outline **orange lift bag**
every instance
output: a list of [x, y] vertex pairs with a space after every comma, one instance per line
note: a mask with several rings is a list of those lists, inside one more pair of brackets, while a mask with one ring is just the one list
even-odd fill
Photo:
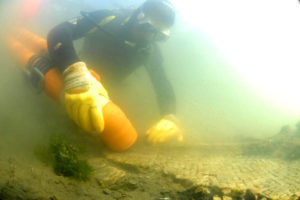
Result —
[[[25, 29], [17, 29], [15, 32], [16, 37], [8, 37], [8, 45], [12, 52], [19, 62], [20, 67], [30, 76], [30, 80], [40, 90], [44, 90], [47, 95], [53, 99], [59, 101], [61, 92], [63, 88], [63, 80], [60, 72], [55, 67], [51, 66], [51, 61], [47, 52], [47, 44], [46, 40]], [[109, 149], [119, 152], [124, 151], [131, 147], [135, 142], [137, 138], [137, 132], [125, 114], [117, 105], [111, 101], [105, 105], [103, 109], [103, 113], [105, 125], [104, 131], [100, 135], [101, 139]], [[91, 74], [100, 82], [100, 78], [97, 73], [90, 69]]]

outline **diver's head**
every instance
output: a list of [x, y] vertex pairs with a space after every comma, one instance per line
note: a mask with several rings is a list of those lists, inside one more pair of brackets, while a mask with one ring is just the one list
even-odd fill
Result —
[[137, 9], [137, 11], [134, 16], [133, 23], [133, 32], [136, 42], [145, 42], [164, 41], [169, 38], [170, 34], [170, 27], [174, 24], [175, 18], [175, 10], [173, 4], [168, 0], [147, 0], [141, 7]]

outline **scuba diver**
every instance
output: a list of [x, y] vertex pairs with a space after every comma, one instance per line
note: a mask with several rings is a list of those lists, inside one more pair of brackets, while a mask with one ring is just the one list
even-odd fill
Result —
[[[170, 34], [170, 27], [174, 24], [175, 16], [175, 11], [173, 6], [169, 0], [148, 0], [135, 10], [102, 10], [91, 12], [82, 12], [80, 17], [62, 23], [54, 27], [49, 33], [47, 38], [48, 50], [50, 57], [63, 75], [64, 90], [63, 98], [67, 112], [77, 125], [89, 132], [101, 132], [105, 127], [102, 110], [104, 106], [109, 98], [109, 94], [103, 86], [109, 85], [113, 82], [118, 84], [131, 73], [139, 67], [144, 66], [149, 76], [156, 94], [161, 116], [157, 123], [152, 126], [146, 133], [147, 139], [150, 143], [155, 144], [162, 143], [172, 138], [176, 138], [179, 142], [183, 139], [176, 116], [176, 101], [173, 89], [162, 66], [163, 62], [162, 56], [159, 48], [156, 43], [166, 41]], [[74, 47], [73, 41], [84, 37], [84, 42], [82, 52], [80, 56], [83, 60], [79, 58]], [[100, 73], [101, 77], [101, 82], [97, 81], [90, 73], [87, 66], [95, 66]]]

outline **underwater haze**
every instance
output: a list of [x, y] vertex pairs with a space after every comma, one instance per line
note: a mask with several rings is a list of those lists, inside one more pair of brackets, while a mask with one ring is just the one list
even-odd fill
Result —
[[[163, 67], [175, 91], [177, 106], [177, 115], [184, 137], [183, 142], [164, 146], [151, 146], [146, 142], [145, 133], [160, 117], [156, 96], [146, 71], [143, 67], [139, 68], [117, 86], [111, 98], [121, 107], [137, 129], [139, 137], [136, 146], [124, 153], [112, 153], [92, 139], [69, 119], [62, 105], [49, 99], [44, 93], [37, 93], [24, 78], [16, 60], [7, 47], [7, 34], [16, 26], [21, 26], [44, 38], [55, 25], [79, 16], [81, 11], [89, 12], [104, 9], [138, 8], [144, 0], [0, 0], [1, 41], [0, 54], [1, 65], [0, 72], [0, 172], [0, 180], [0, 200], [17, 198], [14, 193], [21, 190], [19, 196], [29, 199], [28, 194], [37, 194], [48, 199], [101, 199], [103, 194], [108, 199], [201, 199], [199, 190], [195, 189], [195, 185], [206, 185], [209, 190], [215, 185], [221, 188], [248, 188], [248, 183], [267, 198], [274, 194], [276, 199], [299, 194], [300, 186], [297, 181], [283, 182], [289, 177], [297, 177], [300, 167], [300, 80], [299, 76], [300, 72], [300, 3], [295, 0], [226, 0], [206, 0], [192, 1], [172, 0], [177, 13], [175, 25], [171, 29], [171, 37], [165, 42], [159, 43], [164, 60]], [[94, 168], [97, 177], [93, 183], [72, 182], [61, 175], [57, 176], [49, 166], [41, 163], [35, 154], [37, 146], [47, 143], [53, 134], [62, 135], [85, 149], [84, 156]], [[35, 192], [23, 192], [22, 186], [34, 179]], [[243, 146], [241, 151], [236, 151], [236, 147], [231, 145], [256, 141], [255, 146]], [[280, 180], [271, 176], [264, 180], [255, 177], [266, 177], [262, 171], [272, 175], [280, 173]], [[83, 40], [75, 41], [75, 47], [80, 56]], [[253, 172], [243, 166], [254, 166], [258, 176], [247, 177]], [[185, 173], [187, 162], [197, 173]], [[160, 164], [164, 168], [158, 173], [148, 170], [155, 166], [160, 169]], [[34, 4], [28, 11], [24, 10], [29, 1]], [[284, 187], [267, 185], [279, 181]], [[252, 159], [235, 156], [241, 152]], [[240, 173], [242, 178], [233, 179], [229, 177]], [[207, 158], [211, 153], [216, 151], [219, 155]], [[233, 200], [236, 190], [232, 190], [230, 195]], [[219, 152], [231, 152], [223, 157]], [[188, 148], [194, 148], [195, 152], [188, 153]], [[228, 149], [224, 150], [222, 145], [229, 145]], [[99, 197], [97, 187], [102, 188]], [[243, 162], [241, 169], [236, 166]], [[230, 169], [240, 171], [231, 173]], [[261, 153], [264, 160], [260, 163]], [[284, 145], [277, 141], [285, 141]], [[221, 145], [215, 149], [213, 145]]]
[[[300, 95], [298, 94], [299, 80], [297, 75], [299, 71], [299, 63], [297, 53], [300, 47], [300, 42], [297, 36], [300, 30], [296, 27], [300, 15], [298, 1], [256, 1], [248, 2], [231, 0], [224, 3], [217, 1], [182, 2], [174, 1], [177, 10], [176, 23], [172, 30], [171, 38], [165, 43], [161, 43], [164, 60], [164, 67], [168, 77], [174, 87], [178, 103], [178, 116], [181, 120], [188, 138], [199, 138], [199, 142], [208, 137], [224, 139], [236, 135], [246, 135], [258, 137], [264, 137], [277, 133], [283, 125], [293, 125], [299, 120], [300, 104]], [[97, 1], [93, 0], [79, 1], [61, 1], [45, 0], [40, 2], [40, 6], [35, 15], [24, 24], [45, 38], [48, 31], [57, 24], [80, 15], [80, 11], [93, 11], [99, 9], [124, 8], [135, 8], [144, 1], [125, 1]], [[20, 14], [21, 1], [2, 1], [2, 22], [9, 24], [9, 20], [16, 20], [14, 13]], [[151, 86], [146, 83], [140, 89], [146, 96], [153, 95]], [[134, 101], [144, 101], [143, 95], [138, 93], [142, 96], [136, 96]], [[135, 75], [133, 82], [141, 81]], [[144, 106], [146, 111], [148, 106], [157, 106], [152, 104]], [[130, 90], [140, 90], [134, 86]]]

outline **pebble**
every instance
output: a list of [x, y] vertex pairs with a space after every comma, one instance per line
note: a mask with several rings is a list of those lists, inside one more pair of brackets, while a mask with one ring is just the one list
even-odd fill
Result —
[[232, 191], [228, 188], [226, 188], [222, 190], [222, 193], [225, 195], [229, 195], [231, 192]]
[[103, 192], [104, 194], [108, 195], [112, 192], [108, 189], [104, 189]]
[[223, 196], [223, 200], [232, 200], [232, 198], [228, 196]]
[[223, 200], [218, 196], [213, 196], [213, 200]]
[[199, 187], [195, 189], [195, 193], [202, 193], [207, 195], [211, 193], [210, 192], [208, 188], [203, 187]]

